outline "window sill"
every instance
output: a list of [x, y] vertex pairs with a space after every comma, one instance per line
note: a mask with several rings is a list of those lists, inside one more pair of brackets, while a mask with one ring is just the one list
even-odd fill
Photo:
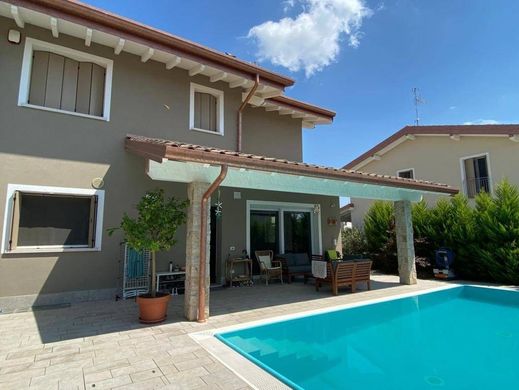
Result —
[[223, 132], [207, 130], [203, 129], [201, 129], [193, 127], [189, 130], [201, 132], [209, 134], [222, 136], [224, 135]]
[[32, 247], [25, 247], [23, 248], [19, 248], [10, 251], [6, 251], [3, 253], [7, 255], [12, 254], [27, 254], [50, 253], [55, 253], [76, 252], [98, 252], [102, 249], [97, 247], [96, 248], [74, 247], [42, 247], [38, 248]]
[[41, 106], [31, 104], [27, 103], [19, 103], [19, 106], [22, 107], [35, 109], [52, 112], [64, 114], [81, 117], [91, 119], [99, 120], [108, 122], [109, 121], [109, 117], [102, 117], [86, 114], [74, 112], [58, 109]]

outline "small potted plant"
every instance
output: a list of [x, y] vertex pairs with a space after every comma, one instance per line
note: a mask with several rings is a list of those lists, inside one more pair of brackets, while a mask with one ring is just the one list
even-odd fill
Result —
[[140, 321], [144, 323], [155, 323], [163, 321], [167, 315], [167, 306], [171, 298], [170, 294], [156, 293], [156, 253], [160, 251], [169, 251], [176, 243], [175, 235], [179, 226], [186, 222], [186, 215], [185, 210], [189, 201], [180, 201], [173, 197], [166, 199], [162, 189], [146, 192], [136, 207], [138, 214], [134, 219], [125, 213], [119, 227], [107, 229], [110, 236], [117, 230], [122, 230], [124, 234], [124, 240], [129, 247], [139, 252], [149, 250], [151, 254], [150, 293], [136, 297], [140, 312]]

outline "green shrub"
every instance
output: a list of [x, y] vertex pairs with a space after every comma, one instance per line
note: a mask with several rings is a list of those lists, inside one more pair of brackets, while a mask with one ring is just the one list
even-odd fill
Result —
[[492, 280], [500, 283], [511, 284], [519, 284], [519, 190], [506, 180], [497, 186], [494, 198], [487, 194], [480, 194], [476, 200], [476, 207], [477, 245], [472, 245], [478, 268], [483, 267]]
[[383, 272], [395, 274], [398, 273], [398, 266], [396, 242], [393, 204], [390, 202], [376, 201], [368, 211], [364, 220], [364, 231], [366, 238], [367, 248], [373, 261], [373, 267]]
[[[494, 196], [483, 192], [476, 196], [476, 208], [471, 207], [467, 198], [460, 194], [448, 199], [441, 198], [432, 208], [422, 201], [413, 205], [412, 213], [414, 229], [414, 240], [418, 274], [422, 276], [427, 275], [431, 276], [431, 265], [434, 261], [434, 251], [441, 247], [447, 247], [453, 250], [455, 254], [454, 268], [459, 278], [513, 284], [519, 284], [519, 190], [505, 180], [496, 187]], [[397, 256], [392, 202], [375, 202], [366, 215], [364, 229], [368, 250], [374, 261], [374, 267], [384, 272], [397, 273]]]
[[365, 237], [363, 231], [357, 228], [350, 229], [343, 229], [342, 234], [342, 249], [343, 255], [349, 255], [364, 254], [367, 250], [367, 245]]

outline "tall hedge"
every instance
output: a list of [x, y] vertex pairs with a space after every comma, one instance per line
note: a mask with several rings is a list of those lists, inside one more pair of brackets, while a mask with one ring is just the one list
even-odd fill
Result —
[[[414, 230], [416, 258], [428, 259], [429, 263], [434, 263], [434, 250], [443, 247], [450, 247], [456, 254], [454, 268], [459, 277], [471, 280], [489, 281], [502, 283], [519, 284], [519, 190], [505, 180], [496, 187], [494, 196], [484, 193], [477, 194], [475, 208], [471, 207], [467, 198], [461, 194], [449, 199], [440, 199], [432, 208], [422, 201], [413, 205], [412, 213]], [[376, 268], [382, 271], [394, 273], [398, 269], [394, 226], [393, 205], [389, 202], [375, 202], [365, 216], [364, 229], [368, 250], [373, 258]]]
[[375, 268], [386, 273], [396, 273], [398, 270], [396, 241], [395, 230], [394, 213], [393, 204], [389, 202], [377, 201], [372, 206], [367, 213], [364, 220], [364, 230], [368, 251], [371, 255]]
[[506, 180], [497, 187], [493, 198], [487, 194], [482, 194], [476, 198], [476, 210], [477, 240], [472, 247], [478, 266], [484, 267], [491, 279], [501, 283], [519, 285], [519, 191]]

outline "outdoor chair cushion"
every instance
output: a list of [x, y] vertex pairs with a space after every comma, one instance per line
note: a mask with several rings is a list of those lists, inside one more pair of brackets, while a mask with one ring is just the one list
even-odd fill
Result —
[[304, 265], [311, 266], [311, 263], [307, 253], [297, 253], [295, 254], [294, 255], [294, 265], [296, 266], [300, 266]]
[[294, 273], [305, 272], [311, 272], [311, 264], [307, 265], [298, 265], [290, 266], [290, 272]]
[[290, 271], [294, 268], [292, 267], [301, 266], [307, 266], [310, 270], [311, 268], [311, 262], [309, 258], [307, 253], [285, 253], [287, 254], [282, 254], [277, 257], [280, 258], [284, 259], [287, 267]]
[[266, 268], [272, 268], [272, 264], [271, 261], [270, 256], [258, 256], [260, 263]]

